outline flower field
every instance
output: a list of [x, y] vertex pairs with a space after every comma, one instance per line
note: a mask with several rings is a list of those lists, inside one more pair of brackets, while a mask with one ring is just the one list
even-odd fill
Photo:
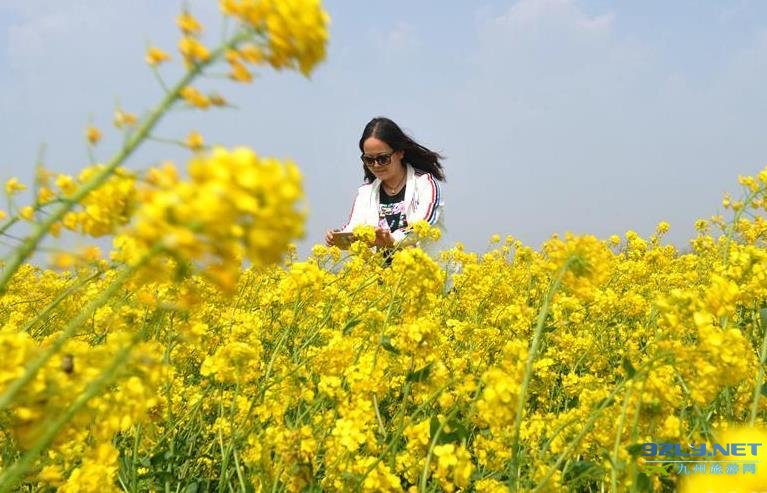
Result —
[[[237, 28], [218, 49], [202, 44], [203, 26], [187, 11], [178, 16], [179, 52], [187, 71], [151, 112], [140, 117], [118, 109], [114, 123], [126, 143], [109, 161], [88, 164], [77, 177], [39, 169], [34, 186], [4, 176], [9, 208], [0, 212], [0, 234], [23, 233], [4, 258], [0, 278], [0, 491], [477, 491], [767, 491], [767, 463], [720, 474], [683, 474], [686, 461], [653, 463], [646, 444], [764, 444], [748, 457], [767, 462], [765, 359], [767, 355], [767, 171], [737, 178], [740, 193], [723, 199], [727, 214], [696, 222], [697, 234], [683, 251], [664, 242], [665, 222], [647, 239], [629, 230], [623, 237], [553, 236], [537, 250], [511, 237], [493, 237], [487, 253], [467, 252], [459, 243], [434, 260], [417, 247], [397, 250], [389, 267], [370, 247], [372, 228], [360, 227], [350, 251], [317, 245], [306, 259], [298, 259], [293, 243], [302, 236], [306, 212], [299, 166], [245, 149], [208, 148], [195, 131], [181, 142], [193, 152], [184, 168], [170, 163], [135, 171], [124, 165], [133, 150], [149, 138], [157, 122], [176, 104], [202, 110], [228, 104], [221, 95], [201, 93], [192, 83], [216, 63], [228, 67], [231, 80], [247, 84], [256, 69], [294, 69], [308, 75], [324, 57], [329, 18], [316, 0], [222, 0], [221, 11]], [[96, 248], [52, 252], [50, 269], [31, 263], [49, 238], [64, 234], [112, 238], [112, 249], [104, 255]], [[158, 77], [172, 55], [150, 46], [146, 61]], [[421, 222], [412, 233], [428, 243], [438, 234]], [[90, 126], [85, 135], [92, 149], [97, 147], [103, 130]]]

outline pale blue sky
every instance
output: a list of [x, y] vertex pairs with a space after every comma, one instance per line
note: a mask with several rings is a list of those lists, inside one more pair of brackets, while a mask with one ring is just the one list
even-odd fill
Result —
[[[356, 143], [366, 121], [381, 114], [396, 120], [423, 144], [447, 155], [446, 214], [450, 240], [462, 240], [469, 248], [483, 250], [491, 233], [511, 234], [536, 247], [552, 233], [570, 231], [606, 236], [632, 229], [647, 236], [661, 219], [672, 223], [669, 239], [683, 247], [695, 219], [721, 212], [722, 193], [736, 190], [737, 174], [753, 174], [767, 165], [767, 140], [764, 135], [767, 98], [767, 3], [756, 1], [655, 1], [629, 2], [542, 0], [455, 2], [436, 1], [371, 3], [335, 0], [324, 3], [332, 18], [328, 58], [309, 81], [295, 74], [264, 72], [252, 85], [240, 86], [218, 78], [201, 84], [219, 90], [241, 108], [234, 111], [176, 112], [165, 120], [156, 134], [166, 137], [184, 136], [190, 129], [199, 129], [210, 143], [251, 146], [260, 154], [294, 158], [303, 171], [311, 214], [302, 251], [321, 239], [323, 230], [344, 223], [362, 175]], [[105, 160], [120, 142], [117, 132], [109, 129], [116, 99], [127, 111], [142, 112], [159, 99], [160, 91], [142, 59], [146, 40], [173, 51], [179, 36], [173, 20], [181, 3], [137, 0], [119, 2], [98, 0], [0, 0], [0, 144], [0, 179], [16, 176], [29, 182], [39, 143], [48, 143], [47, 164], [55, 170], [74, 173], [88, 161], [82, 134], [90, 117], [108, 133], [97, 155]], [[167, 158], [183, 164], [187, 151], [152, 143], [132, 158], [128, 166], [138, 169]], [[215, 1], [190, 1], [193, 10], [210, 29], [205, 39], [213, 45], [220, 22]], [[169, 80], [179, 72], [168, 66]]]

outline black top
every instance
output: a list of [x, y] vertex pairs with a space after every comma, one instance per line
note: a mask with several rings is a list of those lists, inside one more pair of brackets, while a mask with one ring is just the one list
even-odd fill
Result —
[[404, 200], [405, 196], [406, 186], [403, 186], [401, 190], [396, 194], [391, 196], [386, 193], [383, 186], [381, 186], [379, 196], [379, 227], [387, 228], [392, 232], [407, 227], [407, 222], [405, 212], [405, 205]]

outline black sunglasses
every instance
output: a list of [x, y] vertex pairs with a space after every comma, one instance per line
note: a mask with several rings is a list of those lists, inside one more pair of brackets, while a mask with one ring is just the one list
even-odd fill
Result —
[[369, 156], [362, 154], [361, 157], [362, 161], [368, 166], [373, 166], [375, 162], [379, 166], [385, 166], [390, 164], [392, 155], [395, 153], [391, 152], [389, 153], [382, 154], [375, 156]]

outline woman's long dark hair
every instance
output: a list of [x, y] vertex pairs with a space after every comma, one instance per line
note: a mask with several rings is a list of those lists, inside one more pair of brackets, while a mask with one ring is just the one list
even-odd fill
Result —
[[[372, 119], [365, 127], [359, 142], [360, 151], [364, 152], [363, 144], [368, 138], [373, 137], [383, 141], [395, 151], [404, 150], [403, 161], [409, 163], [415, 168], [430, 173], [436, 180], [445, 181], [445, 177], [442, 165], [439, 161], [443, 156], [419, 144], [401, 130], [395, 122], [385, 117], [378, 117]], [[363, 163], [363, 168], [365, 176], [365, 181], [369, 183], [375, 180], [375, 176]]]

